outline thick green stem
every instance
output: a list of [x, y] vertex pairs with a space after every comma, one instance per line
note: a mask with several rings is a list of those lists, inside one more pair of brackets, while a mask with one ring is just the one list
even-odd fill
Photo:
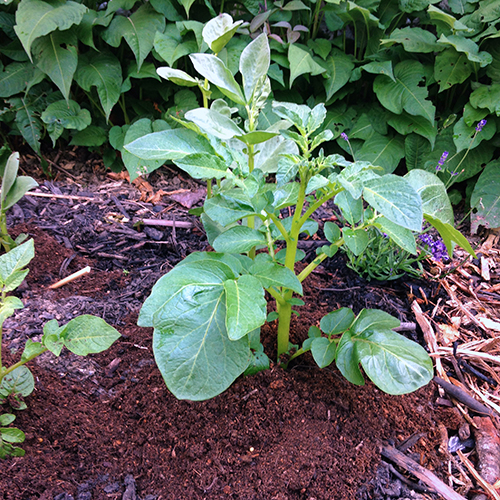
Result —
[[292, 308], [291, 304], [287, 302], [279, 303], [278, 301], [277, 306], [277, 310], [279, 317], [278, 321], [277, 344], [277, 352], [278, 362], [281, 355], [288, 352], [289, 336]]
[[6, 215], [5, 211], [2, 209], [0, 213], [0, 228], [2, 240], [2, 245], [5, 251], [5, 252], [9, 252], [11, 248], [9, 244], [8, 245], [9, 238]]
[[212, 196], [212, 181], [213, 180], [209, 179], [207, 181], [207, 199], [210, 199]]

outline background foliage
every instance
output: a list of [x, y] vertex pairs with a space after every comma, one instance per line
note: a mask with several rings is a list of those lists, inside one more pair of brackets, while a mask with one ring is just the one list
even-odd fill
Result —
[[[162, 164], [158, 159], [145, 162], [123, 149], [123, 145], [150, 132], [178, 127], [172, 117], [182, 118], [187, 111], [200, 107], [202, 95], [196, 90], [160, 80], [155, 68], [166, 65], [192, 72], [188, 54], [209, 51], [201, 36], [204, 23], [223, 10], [246, 22], [219, 55], [233, 74], [237, 73], [239, 57], [245, 46], [263, 30], [271, 36], [271, 77], [275, 99], [313, 105], [324, 101], [328, 111], [326, 126], [335, 135], [329, 153], [343, 149], [350, 156], [349, 144], [340, 138], [340, 133], [347, 133], [356, 160], [365, 160], [383, 167], [386, 173], [405, 173], [416, 168], [434, 172], [444, 150], [450, 155], [439, 175], [448, 187], [451, 200], [457, 204], [465, 194], [477, 211], [471, 220], [474, 231], [479, 225], [498, 227], [500, 213], [500, 134], [496, 134], [500, 124], [500, 5], [497, 0], [447, 0], [388, 0], [328, 1], [297, 0], [260, 3], [256, 0], [229, 2], [190, 0], [113, 0], [101, 4], [75, 0], [5, 0], [0, 7], [0, 124], [4, 142], [12, 143], [15, 135], [21, 136], [43, 160], [44, 148], [67, 144], [99, 149], [108, 168], [119, 169], [124, 164], [134, 176], [139, 166], [150, 172]], [[488, 120], [481, 132], [475, 135], [478, 120]]]

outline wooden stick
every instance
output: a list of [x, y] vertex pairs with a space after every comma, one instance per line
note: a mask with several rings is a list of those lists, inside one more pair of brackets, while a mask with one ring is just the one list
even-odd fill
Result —
[[476, 480], [488, 494], [489, 496], [495, 500], [500, 500], [500, 496], [493, 487], [493, 486], [483, 479], [480, 474], [476, 471], [473, 465], [469, 460], [463, 453], [461, 450], [457, 450], [457, 454], [460, 458], [469, 471]]
[[392, 461], [412, 474], [441, 496], [446, 500], [467, 500], [461, 495], [460, 495], [447, 485], [431, 472], [393, 447], [384, 446], [381, 451], [382, 455]]
[[76, 272], [57, 282], [53, 284], [48, 287], [50, 289], [55, 289], [60, 287], [90, 272], [91, 270], [90, 266], [88, 266]]
[[159, 219], [139, 219], [133, 222], [138, 222], [144, 225], [151, 226], [163, 226], [168, 227], [185, 228], [189, 228], [193, 227], [193, 223], [186, 221], [178, 221]]
[[97, 201], [97, 199], [95, 198], [82, 196], [72, 195], [61, 195], [45, 193], [33, 192], [28, 192], [24, 194], [27, 196], [44, 197], [48, 198], [65, 199], [76, 200], [80, 200]]

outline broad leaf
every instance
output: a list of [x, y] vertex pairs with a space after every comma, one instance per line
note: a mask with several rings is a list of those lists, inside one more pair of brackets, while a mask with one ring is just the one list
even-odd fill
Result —
[[228, 167], [225, 161], [215, 155], [207, 153], [194, 153], [174, 161], [177, 166], [189, 174], [191, 177], [199, 179], [222, 179], [228, 175]]
[[349, 329], [355, 318], [353, 311], [349, 308], [343, 307], [329, 313], [322, 318], [320, 322], [320, 327], [323, 332], [328, 335], [337, 335]]
[[254, 95], [258, 90], [257, 86], [267, 74], [270, 64], [270, 50], [267, 35], [263, 33], [244, 48], [240, 58], [239, 69], [243, 79], [243, 88], [246, 101], [250, 103]]
[[479, 47], [473, 40], [457, 35], [447, 35], [442, 34], [438, 41], [438, 44], [453, 46], [457, 52], [464, 53], [471, 62], [479, 63], [481, 68], [489, 65], [492, 61], [492, 55], [484, 51], [479, 52]]
[[430, 123], [434, 123], [435, 108], [433, 104], [427, 100], [428, 92], [426, 88], [418, 85], [424, 78], [424, 70], [422, 64], [416, 61], [405, 60], [397, 64], [394, 70], [396, 81], [395, 83], [387, 76], [380, 75], [376, 77], [373, 88], [379, 100], [383, 106], [392, 112], [397, 114], [401, 114], [403, 110], [414, 116], [424, 116]]
[[165, 67], [161, 67], [157, 69], [157, 74], [166, 79], [171, 81], [175, 84], [181, 86], [193, 87], [198, 85], [198, 81], [192, 77], [188, 74], [181, 70]]
[[433, 376], [433, 363], [426, 351], [418, 344], [390, 330], [386, 330], [377, 326], [375, 330], [366, 330], [359, 336], [355, 337], [355, 346], [357, 357], [368, 377], [381, 389], [388, 394], [397, 395], [412, 392], [429, 383]]
[[16, 25], [14, 28], [27, 54], [31, 57], [31, 47], [34, 40], [57, 30], [63, 31], [75, 24], [79, 24], [88, 8], [83, 5], [73, 1], [55, 0], [50, 3], [39, 0], [22, 0], [19, 4], [16, 11]]
[[77, 43], [76, 35], [72, 33], [56, 31], [38, 39], [33, 43], [33, 54], [35, 62], [38, 68], [50, 77], [50, 78], [59, 89], [68, 102], [71, 84], [78, 64]]
[[471, 215], [471, 230], [474, 235], [480, 226], [487, 228], [496, 228], [500, 227], [500, 161], [494, 161], [487, 165], [477, 181], [471, 196], [470, 206], [474, 209]]
[[352, 339], [353, 337], [352, 333], [348, 329], [342, 336], [337, 346], [336, 357], [336, 366], [345, 378], [350, 382], [356, 385], [364, 385], [365, 383], [364, 379], [359, 367], [359, 363], [355, 349], [355, 344]]
[[0, 71], [0, 97], [6, 98], [21, 92], [25, 90], [28, 82], [34, 74], [34, 66], [28, 62], [13, 62]]
[[495, 136], [496, 130], [496, 123], [492, 120], [488, 120], [487, 124], [482, 128], [481, 133], [476, 133], [476, 126], [468, 126], [465, 122], [464, 116], [454, 125], [453, 132], [453, 139], [457, 152], [474, 149], [484, 140], [485, 141], [489, 140]]
[[399, 246], [408, 252], [414, 255], [417, 255], [415, 237], [410, 230], [400, 226], [389, 220], [384, 217], [379, 217], [374, 225], [389, 237]]
[[345, 227], [341, 229], [345, 244], [353, 254], [357, 256], [361, 255], [369, 244], [369, 236], [367, 232], [362, 229], [358, 229], [358, 230]]
[[212, 19], [206, 23], [203, 29], [202, 34], [204, 40], [213, 52], [217, 54], [222, 50], [235, 34], [238, 28], [243, 22], [242, 20], [234, 22], [232, 17], [228, 14], [222, 12], [220, 15]]
[[244, 131], [237, 126], [231, 118], [220, 113], [214, 109], [199, 108], [186, 112], [185, 118], [193, 122], [203, 131], [223, 140], [231, 139], [236, 136], [243, 135]]
[[400, 136], [396, 135], [392, 137], [374, 133], [363, 145], [360, 150], [356, 152], [356, 159], [360, 161], [369, 161], [372, 165], [382, 167], [385, 174], [392, 173], [397, 167], [400, 161], [404, 156], [404, 141]]
[[84, 356], [91, 353], [99, 353], [109, 348], [120, 336], [119, 332], [114, 328], [109, 325], [102, 319], [98, 317], [90, 315], [82, 315], [73, 319], [64, 326], [61, 335], [65, 346], [72, 352], [78, 355]]
[[156, 12], [151, 5], [146, 3], [129, 16], [118, 15], [114, 17], [112, 22], [102, 35], [104, 40], [110, 45], [118, 48], [123, 36], [136, 57], [137, 64], [139, 69], [153, 47], [156, 31], [163, 32], [165, 25], [165, 19], [163, 15]]
[[250, 215], [255, 215], [255, 210], [251, 204], [250, 200], [246, 201], [233, 198], [229, 195], [222, 195], [220, 194], [206, 200], [204, 204], [204, 211], [210, 218], [223, 226], [226, 226]]
[[165, 31], [162, 33], [158, 31], [155, 33], [154, 44], [154, 48], [160, 57], [170, 65], [173, 65], [177, 60], [186, 55], [196, 52], [198, 49], [198, 45], [195, 38], [192, 34], [181, 35], [179, 30], [176, 24], [167, 24]]
[[260, 245], [266, 245], [266, 240], [264, 234], [256, 230], [246, 226], [237, 225], [229, 229], [216, 238], [212, 245], [217, 252], [230, 253], [242, 253], [250, 251], [254, 247]]
[[419, 195], [407, 180], [392, 174], [389, 174], [366, 181], [364, 186], [363, 193], [365, 200], [373, 207], [394, 223], [411, 230], [417, 231], [421, 231], [422, 225], [422, 201]]
[[47, 350], [42, 343], [32, 341], [31, 339], [27, 339], [23, 352], [21, 356], [21, 361], [27, 361], [39, 355]]
[[339, 90], [344, 87], [349, 80], [353, 69], [354, 69], [354, 64], [349, 56], [335, 48], [332, 54], [326, 61], [325, 64], [327, 71], [324, 82], [326, 94], [326, 99], [327, 101]]
[[301, 75], [305, 74], [309, 74], [313, 76], [323, 73], [327, 70], [317, 62], [314, 59], [307, 47], [302, 46], [298, 44], [290, 44], [288, 51], [288, 57], [290, 64], [290, 78], [289, 87], [291, 88], [296, 78]]
[[25, 365], [21, 365], [8, 374], [4, 376], [0, 385], [0, 395], [6, 397], [11, 394], [18, 394], [24, 397], [28, 396], [34, 391], [34, 378], [30, 370]]
[[110, 114], [113, 107], [118, 101], [121, 95], [122, 75], [121, 65], [117, 58], [110, 53], [105, 52], [99, 53], [91, 53], [81, 54], [79, 57], [77, 70], [75, 74], [75, 79], [80, 86], [86, 91], [90, 91], [91, 87], [95, 86], [97, 90], [101, 104], [105, 113], [106, 119], [109, 119]]
[[[0, 428], [1, 439], [5, 442], [10, 443], [20, 443], [24, 442], [25, 438], [24, 432], [16, 428], [11, 427], [9, 428]], [[21, 456], [23, 455], [12, 454], [12, 456]], [[24, 456], [24, 450], [23, 453]]]
[[34, 257], [34, 241], [31, 239], [26, 242], [14, 248], [8, 252], [0, 256], [0, 281], [5, 284], [9, 277], [15, 272], [25, 267]]
[[38, 186], [38, 184], [35, 180], [30, 177], [26, 176], [18, 176], [16, 179], [14, 184], [8, 192], [4, 200], [3, 205], [3, 209], [8, 209], [14, 205], [31, 189]]
[[51, 103], [41, 115], [43, 122], [47, 124], [57, 123], [66, 129], [70, 129], [83, 130], [91, 123], [92, 119], [90, 113], [87, 109], [82, 109], [78, 103], [72, 100], [62, 100]]
[[439, 93], [450, 88], [454, 85], [462, 83], [473, 73], [474, 66], [467, 58], [465, 54], [457, 52], [452, 49], [447, 49], [436, 56], [434, 67], [434, 77], [439, 85]]
[[429, 31], [418, 27], [408, 27], [400, 29], [396, 29], [391, 33], [389, 38], [381, 40], [381, 46], [389, 47], [396, 43], [401, 43], [403, 46], [406, 52], [427, 53], [437, 52], [441, 47], [437, 44], [435, 35]]
[[33, 104], [29, 96], [24, 97], [15, 97], [10, 99], [9, 102], [16, 110], [16, 124], [20, 131], [22, 136], [34, 151], [40, 154], [40, 141], [44, 128], [43, 123], [39, 117], [39, 111]]
[[387, 123], [395, 129], [400, 135], [407, 135], [414, 133], [426, 138], [429, 142], [432, 148], [434, 147], [436, 138], [438, 131], [436, 125], [429, 122], [424, 117], [418, 116], [412, 116], [403, 112], [401, 115], [391, 114], [387, 121]]
[[335, 356], [337, 347], [336, 343], [332, 341], [325, 337], [319, 337], [313, 339], [311, 343], [311, 352], [313, 357], [319, 368], [324, 368], [328, 366], [335, 360]]
[[440, 220], [445, 223], [453, 224], [454, 220], [453, 211], [447, 192], [446, 187], [442, 181], [435, 175], [424, 170], [415, 169], [403, 176], [417, 192], [420, 196], [422, 200], [422, 210], [424, 214], [428, 214]]
[[238, 279], [230, 280], [226, 280], [223, 285], [225, 290], [226, 312], [226, 328], [229, 339], [234, 340], [240, 339], [265, 323], [267, 314], [267, 303], [264, 296], [264, 290], [259, 282], [255, 277], [248, 275], [242, 275]]
[[488, 109], [492, 113], [494, 113], [500, 116], [500, 84], [494, 84], [490, 86], [482, 86], [473, 91], [470, 97], [470, 103], [473, 107], [478, 108], [484, 108]]
[[249, 272], [251, 275], [258, 279], [262, 286], [266, 289], [272, 287], [281, 288], [281, 287], [289, 289], [301, 295], [303, 294], [302, 285], [294, 273], [289, 269], [283, 266], [273, 262], [265, 262], [258, 260], [250, 267]]

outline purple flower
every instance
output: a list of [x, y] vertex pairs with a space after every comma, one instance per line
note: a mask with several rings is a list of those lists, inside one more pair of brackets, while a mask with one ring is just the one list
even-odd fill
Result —
[[346, 133], [342, 132], [341, 134], [341, 138], [345, 140], [345, 141], [349, 141], [348, 137]]
[[425, 244], [429, 246], [433, 244], [433, 240], [432, 236], [426, 233], [424, 234], [419, 235], [419, 239], [421, 240], [423, 244]]
[[444, 164], [450, 152], [444, 151], [439, 161], [438, 160], [438, 164], [436, 167], [436, 171], [441, 171]]
[[437, 239], [431, 246], [431, 250], [433, 255], [433, 259], [436, 261], [440, 261], [444, 258], [448, 258], [448, 255], [446, 247], [444, 243], [441, 239]]
[[479, 132], [481, 132], [483, 127], [486, 125], [487, 121], [486, 119], [482, 119], [478, 124], [476, 127], [476, 131]]

